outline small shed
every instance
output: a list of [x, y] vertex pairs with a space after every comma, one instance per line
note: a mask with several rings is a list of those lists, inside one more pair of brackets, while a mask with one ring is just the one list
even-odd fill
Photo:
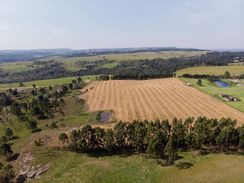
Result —
[[224, 100], [229, 102], [232, 101], [237, 102], [238, 101], [242, 101], [238, 98], [230, 95], [224, 94], [220, 94], [219, 97], [220, 97]]

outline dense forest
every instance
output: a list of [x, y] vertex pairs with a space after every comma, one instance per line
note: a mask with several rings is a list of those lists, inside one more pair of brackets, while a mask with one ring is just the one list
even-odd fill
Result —
[[72, 76], [95, 75], [105, 74], [106, 75], [113, 75], [113, 79], [146, 79], [164, 77], [172, 77], [175, 71], [184, 68], [188, 67], [205, 65], [206, 66], [221, 66], [233, 62], [235, 57], [244, 57], [244, 52], [212, 52], [204, 55], [192, 57], [185, 58], [157, 59], [149, 60], [127, 61], [120, 62], [117, 66], [110, 68], [103, 67], [104, 64], [112, 62], [104, 60], [102, 61], [88, 62], [79, 62], [80, 66], [82, 69], [78, 71], [70, 71], [66, 70], [63, 63], [55, 62], [38, 62], [38, 64], [43, 66], [29, 71], [17, 72], [18, 73], [7, 72], [0, 69], [0, 76], [1, 80], [0, 83], [15, 82], [19, 82], [35, 80], [56, 78], [63, 77]]
[[177, 151], [199, 150], [203, 153], [218, 152], [242, 152], [244, 147], [244, 125], [237, 127], [235, 120], [228, 119], [224, 119], [219, 120], [215, 119], [208, 119], [205, 117], [200, 117], [196, 119], [192, 118], [188, 118], [184, 120], [173, 119], [170, 123], [168, 120], [160, 121], [159, 120], [152, 122], [146, 121], [120, 122], [116, 123], [113, 129], [107, 129], [107, 130], [97, 127], [94, 128], [89, 125], [83, 127], [82, 129], [74, 130], [68, 135], [64, 133], [60, 134], [59, 139], [69, 149], [76, 152], [92, 154], [100, 154], [109, 155], [113, 154], [144, 153], [156, 158], [165, 158], [168, 166], [169, 165], [173, 164], [177, 157]]

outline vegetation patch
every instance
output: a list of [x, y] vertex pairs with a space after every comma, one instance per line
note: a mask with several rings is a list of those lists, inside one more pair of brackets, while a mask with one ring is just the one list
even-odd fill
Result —
[[[211, 81], [210, 81], [206, 79], [202, 79], [202, 86], [197, 85], [197, 83], [198, 79], [184, 78], [179, 78], [186, 83], [190, 83], [195, 87], [201, 91], [218, 99], [219, 99], [229, 105], [243, 112], [244, 112], [244, 99], [243, 86], [239, 86], [236, 84], [230, 84], [230, 86], [226, 88], [218, 87]], [[218, 96], [222, 94], [223, 94], [236, 97], [241, 100], [236, 102], [231, 102], [223, 100]]]

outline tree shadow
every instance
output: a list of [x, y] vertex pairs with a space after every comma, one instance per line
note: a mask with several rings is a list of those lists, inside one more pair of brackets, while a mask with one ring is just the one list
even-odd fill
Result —
[[86, 152], [85, 154], [90, 157], [100, 158], [101, 157], [117, 156], [122, 157], [127, 157], [137, 154], [133, 151], [116, 151], [108, 152], [104, 150], [100, 150], [98, 151]]
[[189, 162], [180, 162], [175, 165], [178, 169], [187, 169], [193, 166], [193, 164]]
[[11, 156], [7, 158], [8, 163], [9, 162], [17, 160], [20, 154], [18, 153], [16, 153]]
[[18, 136], [14, 136], [11, 138], [11, 140], [15, 140], [19, 138]]
[[41, 132], [43, 130], [39, 128], [37, 129], [32, 130], [32, 134], [33, 133]]

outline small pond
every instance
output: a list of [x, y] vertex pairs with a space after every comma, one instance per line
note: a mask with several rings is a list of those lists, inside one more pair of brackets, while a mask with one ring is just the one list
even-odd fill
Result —
[[220, 80], [215, 80], [217, 81], [213, 81], [217, 86], [222, 88], [226, 88], [230, 86], [229, 84], [225, 82]]
[[101, 123], [106, 122], [107, 122], [111, 121], [112, 117], [112, 113], [108, 111], [103, 111], [105, 112], [101, 112], [100, 115], [100, 122], [103, 122]]

